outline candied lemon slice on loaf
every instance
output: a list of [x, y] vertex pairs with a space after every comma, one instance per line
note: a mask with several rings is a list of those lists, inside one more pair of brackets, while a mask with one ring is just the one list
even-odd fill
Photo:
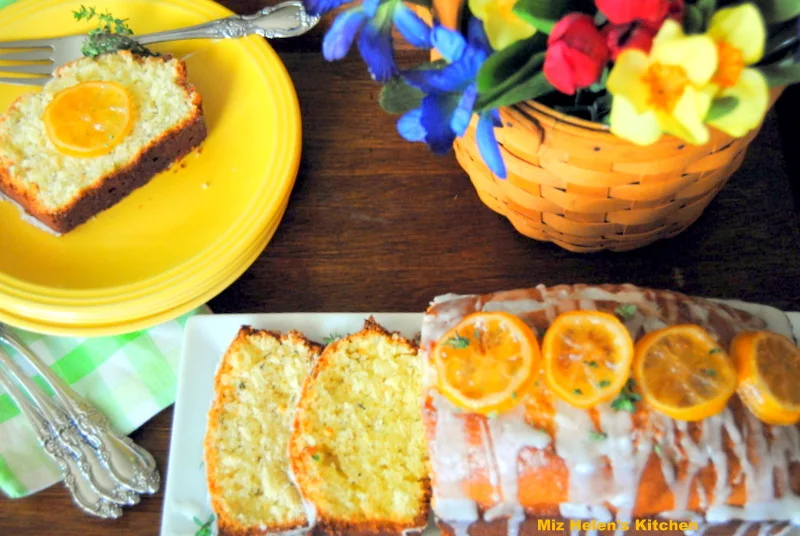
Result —
[[578, 408], [589, 408], [601, 402], [612, 399], [623, 387], [628, 380], [633, 353], [633, 342], [625, 326], [613, 315], [595, 311], [574, 311], [559, 315], [547, 330], [543, 340], [542, 350], [547, 384], [559, 398]]
[[325, 348], [304, 386], [289, 446], [292, 468], [301, 493], [317, 510], [317, 532], [343, 534], [349, 533], [400, 534], [408, 530], [424, 528], [428, 521], [430, 489], [427, 468], [428, 462], [421, 411], [422, 389], [422, 366], [417, 347], [399, 335], [391, 334], [370, 319], [361, 332], [333, 342]]
[[289, 477], [288, 443], [293, 416], [303, 384], [321, 350], [320, 346], [310, 342], [297, 332], [281, 334], [243, 327], [225, 354], [215, 378], [213, 403], [209, 414], [204, 453], [207, 478], [211, 501], [222, 534], [257, 534], [303, 528], [309, 523], [300, 494]]
[[800, 350], [787, 337], [771, 332], [762, 331], [738, 334], [733, 341], [731, 347], [731, 354], [737, 366], [739, 383], [736, 391], [744, 403], [754, 415], [764, 422], [774, 425], [790, 425], [800, 421]]
[[457, 407], [476, 413], [486, 414], [505, 411], [516, 405], [529, 391], [540, 361], [540, 349], [534, 333], [519, 317], [505, 312], [482, 312], [469, 315], [440, 338], [432, 352], [432, 362], [437, 371], [439, 391]]
[[648, 333], [636, 343], [633, 373], [645, 402], [658, 411], [674, 419], [686, 421], [698, 421], [721, 412], [736, 389], [736, 372], [728, 355], [708, 333], [697, 325], [677, 325]]

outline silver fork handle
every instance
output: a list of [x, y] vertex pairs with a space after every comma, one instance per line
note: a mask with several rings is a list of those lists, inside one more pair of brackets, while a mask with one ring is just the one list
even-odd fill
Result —
[[6, 352], [0, 349], [0, 362], [17, 381], [22, 388], [28, 393], [43, 419], [48, 422], [56, 439], [71, 457], [80, 473], [92, 487], [98, 495], [107, 500], [120, 504], [129, 505], [139, 503], [139, 497], [129, 489], [120, 485], [106, 470], [98, 454], [92, 447], [78, 432], [66, 413], [38, 388]]
[[265, 8], [253, 15], [233, 16], [190, 27], [156, 33], [134, 36], [135, 40], [141, 44], [145, 45], [168, 41], [203, 38], [219, 39], [236, 38], [252, 35], [260, 35], [269, 39], [294, 37], [305, 33], [317, 24], [319, 17], [309, 15], [300, 1], [293, 0]]
[[26, 397], [19, 392], [9, 379], [0, 372], [0, 384], [30, 423], [40, 443], [48, 454], [59, 466], [64, 477], [64, 481], [70, 493], [74, 503], [82, 510], [87, 513], [101, 518], [114, 519], [122, 516], [122, 509], [117, 505], [104, 499], [94, 490], [92, 485], [84, 478], [76, 462], [64, 449], [40, 413]]
[[[92, 445], [98, 456], [115, 480], [127, 488], [139, 493], [154, 493], [160, 488], [160, 475], [156, 467], [156, 463], [150, 453], [133, 443], [129, 438], [118, 435], [113, 431], [104, 415], [82, 400], [67, 386], [20, 340], [0, 324], [0, 342], [4, 342], [19, 352], [43, 378], [53, 391], [56, 397], [66, 410], [80, 431]], [[120, 500], [129, 497], [120, 495]]]

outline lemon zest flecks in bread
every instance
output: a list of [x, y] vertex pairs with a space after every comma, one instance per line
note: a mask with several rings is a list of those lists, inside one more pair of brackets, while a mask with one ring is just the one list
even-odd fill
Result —
[[332, 343], [325, 349], [303, 391], [290, 444], [292, 466], [303, 495], [316, 506], [320, 526], [371, 531], [399, 531], [426, 525], [430, 485], [427, 478], [427, 453], [421, 416], [422, 369], [415, 346], [398, 336], [390, 334], [369, 320], [364, 331]]
[[215, 378], [215, 397], [209, 416], [209, 422], [205, 443], [206, 471], [213, 507], [226, 534], [247, 534], [251, 531], [281, 531], [305, 526], [308, 522], [300, 496], [289, 476], [288, 440], [292, 420], [304, 381], [321, 349], [294, 331], [280, 337], [275, 334], [243, 327], [226, 353]]
[[[61, 68], [53, 79], [45, 85], [41, 92], [25, 94], [7, 112], [0, 123], [0, 161], [9, 171], [11, 180], [35, 196], [39, 204], [46, 209], [54, 211], [67, 205], [80, 195], [81, 191], [133, 161], [143, 149], [164, 136], [166, 132], [178, 128], [195, 114], [201, 96], [180, 82], [185, 78], [184, 65], [178, 60], [155, 57], [139, 58], [124, 50], [123, 52], [101, 56], [95, 59], [84, 58]], [[71, 157], [58, 152], [48, 137], [41, 116], [54, 95], [65, 88], [90, 80], [111, 80], [124, 86], [132, 95], [135, 108], [136, 121], [129, 135], [107, 155], [90, 158]]]

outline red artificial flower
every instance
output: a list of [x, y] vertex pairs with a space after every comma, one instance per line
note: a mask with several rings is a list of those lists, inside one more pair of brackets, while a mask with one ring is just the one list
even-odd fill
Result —
[[654, 38], [658, 31], [658, 27], [651, 25], [642, 24], [637, 22], [625, 24], [609, 24], [604, 27], [603, 30], [612, 60], [616, 60], [619, 53], [626, 49], [633, 48], [649, 53]]
[[608, 19], [613, 24], [624, 24], [636, 21], [643, 21], [660, 25], [668, 15], [672, 1], [670, 0], [596, 0], [596, 4], [598, 8]]
[[684, 0], [670, 0], [668, 9], [667, 13], [667, 17], [681, 23], [683, 22], [685, 9], [684, 4]]
[[[653, 21], [645, 19], [640, 19], [621, 24], [610, 23], [605, 26], [602, 31], [606, 38], [612, 59], [616, 60], [620, 52], [628, 48], [638, 49], [646, 52], [650, 51], [654, 39], [665, 19], [672, 19], [682, 24], [684, 13], [684, 0], [666, 0], [666, 15], [661, 19]], [[599, 5], [603, 0], [598, 0]]]
[[544, 76], [559, 91], [566, 94], [574, 94], [577, 89], [587, 87], [600, 79], [602, 72], [610, 57], [609, 51], [605, 38], [595, 25], [592, 17], [585, 14], [573, 13], [565, 16], [554, 27], [548, 39], [548, 45], [543, 68]]

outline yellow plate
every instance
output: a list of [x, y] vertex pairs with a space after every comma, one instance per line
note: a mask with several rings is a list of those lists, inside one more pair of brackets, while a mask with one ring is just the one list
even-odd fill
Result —
[[235, 248], [239, 255], [235, 257], [221, 251], [216, 253], [226, 260], [224, 265], [219, 265], [213, 270], [206, 269], [207, 278], [193, 287], [176, 286], [167, 292], [155, 291], [148, 294], [119, 297], [111, 297], [107, 300], [78, 305], [74, 304], [50, 303], [46, 307], [33, 302], [6, 296], [0, 308], [17, 316], [35, 319], [42, 324], [69, 325], [98, 324], [113, 324], [124, 322], [129, 319], [153, 315], [172, 308], [215, 286], [222, 284], [221, 291], [241, 273], [232, 278], [229, 274], [240, 266], [244, 259], [250, 259], [253, 248], [259, 248], [260, 255], [267, 243], [261, 244], [263, 235], [272, 236], [277, 228], [285, 211], [287, 199], [273, 221], [261, 226], [261, 234], [257, 236], [247, 249]]
[[278, 225], [274, 226], [266, 231], [238, 263], [230, 267], [229, 271], [220, 275], [219, 279], [215, 284], [211, 284], [207, 290], [184, 303], [164, 309], [153, 315], [141, 317], [132, 317], [118, 323], [88, 323], [84, 324], [52, 323], [11, 314], [0, 309], [0, 321], [27, 330], [46, 334], [79, 337], [112, 336], [150, 328], [161, 323], [169, 321], [207, 302], [229, 285], [229, 280], [238, 279], [259, 256], [274, 234]]
[[[0, 202], [0, 308], [14, 315], [17, 304], [9, 308], [3, 299], [28, 301], [27, 311], [46, 311], [51, 304], [75, 305], [78, 317], [82, 306], [100, 304], [125, 310], [127, 300], [135, 298], [163, 303], [191, 289], [203, 293], [204, 283], [236, 260], [280, 214], [290, 192], [298, 169], [301, 144], [299, 105], [291, 81], [276, 53], [259, 37], [227, 41], [187, 41], [160, 45], [157, 50], [186, 58], [190, 80], [202, 94], [210, 133], [201, 151], [186, 158], [186, 167], [167, 172], [93, 220], [62, 237], [54, 237], [23, 222], [14, 206]], [[137, 34], [196, 24], [231, 14], [228, 10], [208, 0], [98, 0], [91, 5], [127, 19]], [[64, 0], [23, 0], [3, 10], [0, 20], [0, 40], [52, 36], [56, 27], [60, 32], [85, 31], [88, 27], [74, 23], [71, 13], [81, 2]], [[0, 109], [5, 109], [24, 89], [0, 84]]]
[[[280, 223], [288, 203], [287, 198], [272, 221], [259, 226], [260, 234], [250, 240], [246, 249], [240, 241], [235, 243], [235, 249], [222, 248], [214, 254], [218, 255], [217, 262], [210, 268], [208, 264], [192, 268], [205, 275], [205, 279], [190, 287], [173, 284], [171, 288], [165, 289], [154, 287], [150, 293], [116, 296], [81, 304], [56, 302], [45, 304], [6, 295], [0, 304], [0, 308], [17, 316], [33, 318], [40, 322], [50, 324], [86, 324], [123, 322], [127, 319], [153, 315], [160, 311], [170, 309], [217, 284], [217, 280], [239, 265], [240, 259], [249, 255], [252, 248], [257, 246], [261, 236], [267, 234], [272, 235]], [[234, 279], [224, 279], [229, 285]]]

